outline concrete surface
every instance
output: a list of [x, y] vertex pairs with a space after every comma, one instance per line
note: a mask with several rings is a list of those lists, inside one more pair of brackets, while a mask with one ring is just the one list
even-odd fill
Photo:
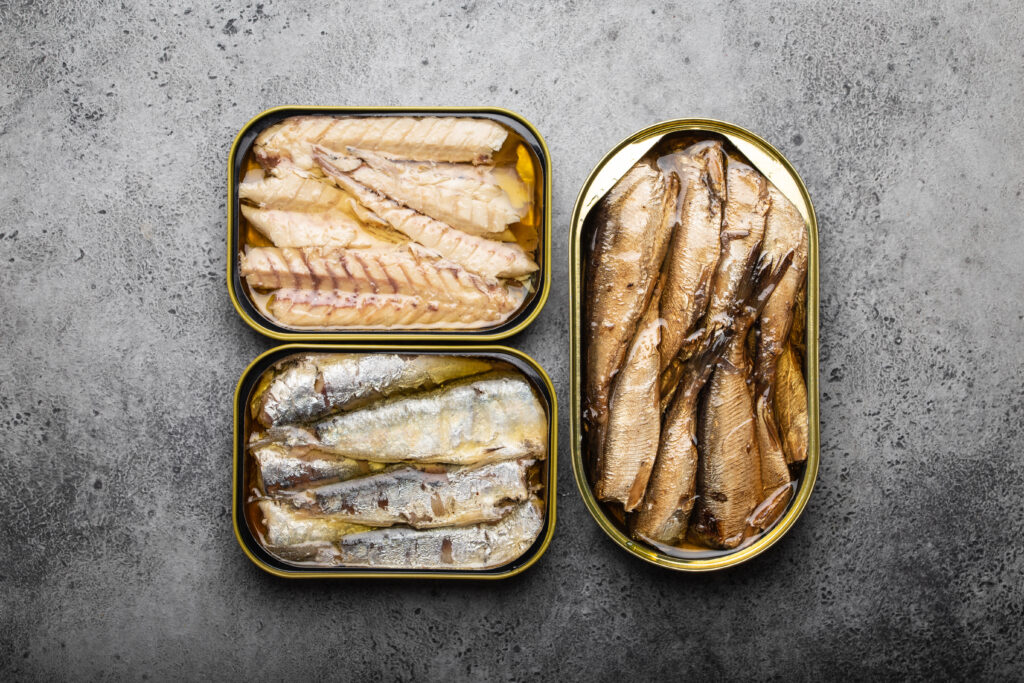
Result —
[[[1024, 608], [1024, 454], [1024, 291], [1022, 239], [1024, 30], [1016, 3], [760, 2], [551, 3], [409, 2], [120, 3], [84, 0], [0, 4], [0, 322], [0, 453], [0, 670], [4, 679], [240, 678], [470, 679], [824, 678], [1021, 676]], [[821, 217], [823, 471], [805, 516], [779, 546], [742, 568], [709, 576], [682, 576], [642, 564], [615, 548], [589, 518], [571, 481], [566, 437], [560, 451], [559, 527], [548, 554], [529, 573], [504, 583], [286, 582], [261, 573], [243, 556], [231, 534], [229, 486], [232, 390], [245, 364], [272, 343], [242, 325], [224, 290], [225, 159], [235, 132], [256, 112], [280, 104], [496, 104], [522, 112], [544, 132], [554, 158], [554, 283], [550, 301], [535, 325], [512, 342], [544, 363], [568, 408], [567, 223], [577, 190], [599, 156], [628, 133], [662, 119], [690, 115], [718, 117], [747, 126], [779, 145], [805, 177]]]

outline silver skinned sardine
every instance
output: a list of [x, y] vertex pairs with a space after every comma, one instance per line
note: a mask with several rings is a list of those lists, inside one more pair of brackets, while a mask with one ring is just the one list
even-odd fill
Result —
[[312, 354], [285, 360], [277, 365], [273, 379], [253, 398], [253, 416], [265, 427], [289, 423], [307, 422], [321, 418], [335, 411], [353, 407], [397, 393], [420, 388], [434, 388], [448, 381], [485, 372], [491, 369], [491, 364], [485, 361], [466, 357], [428, 354], [409, 356], [390, 354]]
[[445, 527], [421, 530], [397, 527], [368, 531], [344, 536], [338, 543], [340, 562], [347, 566], [363, 566], [384, 569], [483, 569], [500, 567], [522, 556], [536, 540], [544, 525], [544, 513], [540, 499], [533, 498], [518, 505], [497, 522], [459, 527]]
[[430, 465], [398, 465], [382, 473], [306, 489], [284, 498], [295, 507], [330, 516], [335, 520], [342, 520], [374, 527], [404, 524], [417, 528], [464, 525], [499, 520], [516, 502], [526, 500], [529, 495], [529, 467], [535, 461], [526, 459], [493, 463], [478, 466]]
[[408, 396], [393, 397], [313, 423], [309, 427], [283, 426], [268, 428], [264, 441], [292, 447], [306, 447], [351, 458], [383, 462], [427, 462], [457, 464], [492, 462], [529, 457], [540, 459], [546, 457], [548, 424], [546, 413], [529, 382], [519, 375], [498, 372], [457, 381], [435, 390]]
[[255, 447], [252, 452], [264, 490], [269, 493], [300, 486], [336, 481], [342, 481], [376, 472], [385, 468], [385, 464], [360, 461], [319, 454], [313, 451], [299, 455], [294, 451], [278, 444], [269, 444]]

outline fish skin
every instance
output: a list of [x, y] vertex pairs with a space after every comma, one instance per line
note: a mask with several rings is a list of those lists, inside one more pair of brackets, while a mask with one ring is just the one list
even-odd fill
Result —
[[680, 545], [686, 538], [689, 520], [696, 498], [696, 480], [699, 456], [697, 446], [697, 406], [700, 394], [732, 336], [729, 332], [718, 332], [705, 351], [688, 361], [684, 367], [680, 382], [682, 389], [676, 392], [664, 418], [655, 464], [642, 502], [630, 520], [630, 531], [641, 540], [671, 545]]
[[807, 265], [807, 235], [803, 218], [783, 194], [772, 185], [769, 189], [771, 207], [767, 215], [762, 254], [779, 260], [789, 253], [792, 257], [789, 268], [771, 295], [758, 321], [757, 351], [754, 369], [755, 405], [756, 426], [761, 463], [763, 490], [761, 507], [755, 517], [754, 526], [763, 530], [771, 525], [779, 516], [792, 496], [791, 478], [774, 409], [778, 360], [785, 350], [793, 324], [795, 296], [803, 286]]
[[488, 362], [466, 357], [426, 354], [407, 356], [392, 354], [310, 354], [296, 358], [291, 358], [275, 366], [273, 380], [253, 398], [253, 413], [259, 423], [266, 427], [288, 423], [307, 422], [324, 417], [333, 412], [351, 408], [401, 392], [423, 388], [431, 389], [449, 381], [486, 372], [493, 366]]
[[502, 372], [462, 379], [437, 389], [410, 396], [391, 397], [367, 406], [318, 421], [308, 427], [282, 426], [268, 429], [263, 441], [279, 443], [291, 447], [306, 447], [351, 458], [383, 462], [405, 461], [456, 464], [471, 464], [525, 458], [544, 459], [547, 451], [547, 414], [529, 382], [521, 376]]
[[482, 319], [492, 322], [509, 316], [520, 308], [527, 294], [524, 287], [471, 273], [456, 263], [443, 259], [416, 245], [384, 249], [347, 250], [323, 248], [294, 249], [270, 247], [250, 248], [241, 258], [240, 271], [251, 287], [266, 289], [299, 289], [372, 294], [396, 294], [420, 297], [424, 301], [438, 300], [463, 304], [468, 308], [479, 308]]
[[297, 247], [320, 246], [363, 248], [387, 246], [404, 239], [399, 235], [390, 236], [382, 229], [368, 229], [359, 218], [354, 207], [355, 200], [327, 181], [303, 178], [290, 174], [255, 179], [259, 174], [250, 174], [239, 184], [239, 198], [255, 205], [241, 204], [240, 209], [244, 217], [277, 247]]
[[667, 280], [660, 304], [661, 317], [665, 322], [662, 333], [660, 370], [664, 372], [679, 351], [688, 335], [694, 330], [707, 307], [711, 284], [720, 255], [725, 184], [722, 142], [714, 141], [696, 144], [689, 150], [671, 155], [673, 169], [680, 177], [681, 204], [679, 224], [671, 241], [666, 259]]
[[667, 182], [663, 174], [646, 161], [641, 161], [619, 180], [595, 208], [596, 233], [587, 268], [588, 298], [586, 329], [589, 338], [586, 353], [586, 386], [584, 411], [591, 433], [592, 447], [598, 454], [602, 451], [612, 380], [618, 370], [653, 293], [671, 234], [667, 221], [672, 212], [666, 210], [666, 199], [675, 195], [665, 190]]
[[314, 452], [301, 457], [293, 451], [278, 444], [269, 444], [252, 448], [252, 454], [264, 490], [269, 493], [311, 484], [348, 480], [382, 470], [385, 466], [379, 463], [374, 463], [330, 456], [320, 456]]
[[526, 459], [473, 466], [438, 465], [401, 465], [373, 475], [305, 489], [286, 498], [294, 507], [358, 524], [377, 527], [404, 524], [417, 528], [464, 525], [498, 520], [517, 502], [526, 500], [530, 494], [528, 479], [533, 460]]
[[359, 161], [350, 174], [357, 182], [386, 195], [412, 209], [470, 234], [481, 235], [504, 232], [510, 224], [520, 221], [529, 205], [514, 207], [506, 192], [483, 171], [487, 167], [448, 164], [443, 170], [434, 165], [392, 161], [372, 152], [349, 147], [347, 151]]
[[779, 357], [776, 368], [777, 384], [774, 396], [774, 407], [779, 426], [779, 432], [782, 438], [783, 449], [788, 463], [793, 464], [801, 463], [806, 460], [809, 446], [808, 425], [807, 391], [803, 374], [794, 346], [790, 343]]
[[355, 524], [345, 520], [316, 515], [296, 509], [288, 503], [271, 500], [261, 500], [258, 506], [263, 515], [263, 521], [266, 531], [264, 537], [270, 547], [279, 547], [317, 545], [324, 543], [332, 543], [348, 535], [369, 530], [371, 527]]
[[691, 532], [707, 546], [722, 549], [735, 548], [744, 538], [749, 518], [761, 499], [762, 486], [759, 456], [755, 431], [751, 392], [747, 382], [749, 371], [744, 336], [735, 337], [730, 343], [725, 362], [718, 365], [711, 377], [701, 410], [699, 433], [700, 455], [697, 476], [698, 499], [695, 508]]
[[399, 232], [446, 258], [461, 264], [467, 269], [486, 277], [522, 277], [537, 270], [538, 266], [519, 244], [500, 242], [469, 234], [408, 208], [360, 183], [334, 165], [332, 157], [318, 147], [313, 156], [327, 175], [340, 187], [353, 195], [356, 199]]
[[518, 504], [498, 522], [458, 527], [444, 527], [420, 530], [400, 527], [373, 530], [342, 537], [338, 543], [341, 563], [348, 566], [372, 567], [378, 569], [484, 569], [500, 567], [522, 556], [533, 544], [544, 526], [544, 511], [539, 499], [532, 497], [528, 501]]
[[731, 322], [730, 308], [733, 302], [743, 298], [739, 294], [750, 276], [763, 240], [766, 215], [770, 205], [767, 182], [763, 176], [750, 166], [729, 156], [726, 163], [727, 192], [722, 230], [722, 252], [713, 278], [706, 316], [709, 325], [728, 326]]
[[[430, 292], [422, 294], [362, 293], [287, 288], [276, 290], [266, 306], [268, 314], [282, 324], [294, 328], [416, 330], [442, 327], [450, 329], [476, 329], [504, 323], [518, 307], [507, 310], [487, 308], [448, 299]], [[509, 292], [518, 292], [521, 288], [512, 287]]]
[[335, 153], [344, 153], [349, 146], [373, 150], [393, 158], [429, 161], [485, 163], [490, 161], [492, 154], [501, 148], [507, 136], [507, 129], [494, 121], [464, 117], [409, 117], [387, 116], [366, 118], [319, 116], [293, 116], [266, 129], [257, 137], [253, 149], [261, 165], [273, 172], [287, 170], [315, 174], [316, 164], [312, 157], [312, 146], [318, 145]]
[[601, 501], [621, 503], [626, 512], [633, 510], [641, 502], [658, 450], [660, 426], [659, 357], [658, 349], [661, 327], [657, 318], [662, 286], [659, 282], [628, 351], [622, 368], [616, 376], [609, 405], [609, 415], [602, 450], [598, 459], [595, 494]]

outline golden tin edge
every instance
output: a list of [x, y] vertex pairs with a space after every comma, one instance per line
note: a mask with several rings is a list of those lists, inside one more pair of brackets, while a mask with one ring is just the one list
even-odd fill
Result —
[[[537, 318], [547, 301], [550, 290], [551, 262], [551, 225], [552, 165], [550, 152], [545, 139], [533, 123], [517, 112], [499, 107], [436, 107], [380, 106], [376, 107], [280, 105], [266, 109], [253, 117], [240, 129], [233, 142], [228, 154], [227, 235], [227, 287], [233, 307], [245, 323], [256, 332], [280, 341], [333, 341], [343, 342], [400, 340], [405, 341], [498, 341], [519, 333]], [[416, 111], [435, 114], [444, 113], [488, 113], [506, 116], [519, 122], [536, 137], [543, 151], [546, 162], [544, 169], [544, 211], [543, 262], [538, 297], [531, 311], [513, 327], [501, 332], [475, 332], [454, 333], [437, 331], [409, 332], [401, 331], [385, 332], [282, 332], [270, 329], [249, 315], [241, 305], [234, 284], [234, 273], [236, 266], [233, 249], [235, 228], [232, 209], [236, 200], [235, 191], [234, 161], [240, 140], [256, 122], [267, 115], [291, 110], [296, 110], [344, 113], [350, 111], [393, 113]]]
[[[232, 488], [232, 524], [236, 541], [250, 561], [262, 570], [277, 577], [292, 579], [371, 578], [405, 579], [410, 578], [496, 580], [516, 576], [533, 566], [546, 552], [553, 537], [556, 521], [558, 436], [557, 432], [558, 420], [557, 397], [553, 383], [544, 368], [527, 353], [501, 345], [411, 345], [375, 344], [312, 344], [290, 343], [268, 349], [252, 360], [243, 371], [236, 386], [233, 403]], [[344, 351], [356, 349], [379, 352], [392, 351], [404, 353], [427, 352], [503, 353], [520, 359], [535, 370], [549, 393], [549, 433], [547, 522], [546, 531], [539, 548], [521, 565], [505, 572], [485, 574], [470, 571], [452, 572], [423, 571], [398, 573], [391, 570], [330, 572], [286, 571], [269, 565], [253, 554], [243, 539], [238, 511], [239, 485], [239, 470], [243, 453], [239, 452], [238, 426], [242, 387], [257, 364], [269, 355], [286, 350], [299, 351]]]
[[[594, 167], [581, 188], [572, 212], [570, 240], [570, 305], [571, 311], [570, 358], [570, 455], [576, 485], [590, 514], [606, 534], [618, 545], [631, 554], [649, 563], [685, 572], [710, 571], [738, 565], [760, 554], [776, 543], [795, 523], [804, 510], [816, 482], [820, 461], [818, 333], [819, 291], [818, 235], [816, 214], [803, 180], [785, 156], [763, 138], [742, 127], [714, 119], [692, 118], [664, 121], [635, 132], [613, 147]], [[807, 373], [809, 445], [807, 461], [800, 487], [786, 514], [771, 530], [749, 546], [723, 556], [704, 559], [682, 559], [661, 553], [631, 539], [610, 522], [594, 496], [582, 464], [582, 433], [580, 421], [581, 389], [581, 337], [582, 256], [581, 243], [585, 202], [595, 179], [608, 162], [629, 145], [685, 129], [713, 132], [730, 138], [737, 137], [757, 146], [782, 167], [793, 180], [804, 204], [809, 238], [807, 286]]]

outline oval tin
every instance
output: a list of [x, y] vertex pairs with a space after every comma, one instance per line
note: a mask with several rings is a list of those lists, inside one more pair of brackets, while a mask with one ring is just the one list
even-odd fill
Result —
[[[557, 475], [557, 403], [555, 389], [548, 375], [534, 359], [518, 350], [496, 345], [424, 346], [420, 345], [288, 344], [270, 349], [253, 360], [242, 374], [235, 391], [232, 490], [232, 517], [235, 536], [244, 553], [256, 566], [273, 575], [285, 578], [416, 578], [443, 579], [503, 579], [519, 574], [535, 564], [550, 544], [556, 521]], [[262, 375], [276, 362], [288, 356], [303, 352], [318, 353], [385, 353], [455, 355], [490, 358], [510, 363], [524, 374], [544, 400], [548, 415], [548, 456], [544, 465], [545, 524], [532, 546], [520, 557], [501, 567], [483, 570], [422, 570], [349, 568], [341, 567], [302, 567], [289, 564], [275, 557], [264, 549], [250, 528], [245, 516], [245, 440], [248, 429], [250, 398]]]
[[[758, 555], [778, 541], [799, 518], [812, 492], [819, 468], [818, 325], [818, 240], [816, 215], [804, 183], [789, 161], [772, 145], [757, 135], [736, 125], [711, 119], [677, 119], [659, 123], [639, 131], [623, 140], [604, 156], [587, 178], [578, 196], [572, 215], [570, 244], [571, 354], [571, 444], [572, 466], [577, 486], [590, 513], [606, 534], [623, 549], [646, 562], [676, 570], [694, 572], [715, 570], [737, 565]], [[806, 381], [808, 396], [808, 455], [800, 485], [785, 515], [766, 533], [749, 545], [735, 551], [704, 558], [683, 558], [667, 554], [650, 545], [629, 538], [606, 513], [594, 495], [586, 475], [583, 458], [581, 398], [582, 394], [582, 305], [584, 224], [589, 211], [635, 163], [667, 134], [687, 131], [712, 133], [722, 136], [732, 144], [794, 204], [804, 217], [809, 235], [808, 248], [806, 327]]]
[[[384, 341], [393, 340], [484, 341], [504, 339], [522, 330], [536, 318], [547, 300], [550, 284], [550, 218], [551, 191], [550, 154], [542, 136], [528, 120], [509, 110], [491, 107], [341, 107], [288, 105], [265, 110], [249, 121], [236, 136], [229, 153], [227, 183], [227, 287], [234, 308], [245, 322], [257, 332], [281, 341]], [[246, 155], [259, 133], [286, 118], [301, 115], [394, 116], [469, 116], [494, 120], [519, 134], [535, 154], [543, 174], [541, 223], [537, 259], [540, 268], [533, 296], [508, 320], [498, 326], [476, 330], [300, 330], [283, 326], [263, 314], [250, 298], [239, 274], [238, 255], [241, 246], [238, 187], [243, 171]]]

